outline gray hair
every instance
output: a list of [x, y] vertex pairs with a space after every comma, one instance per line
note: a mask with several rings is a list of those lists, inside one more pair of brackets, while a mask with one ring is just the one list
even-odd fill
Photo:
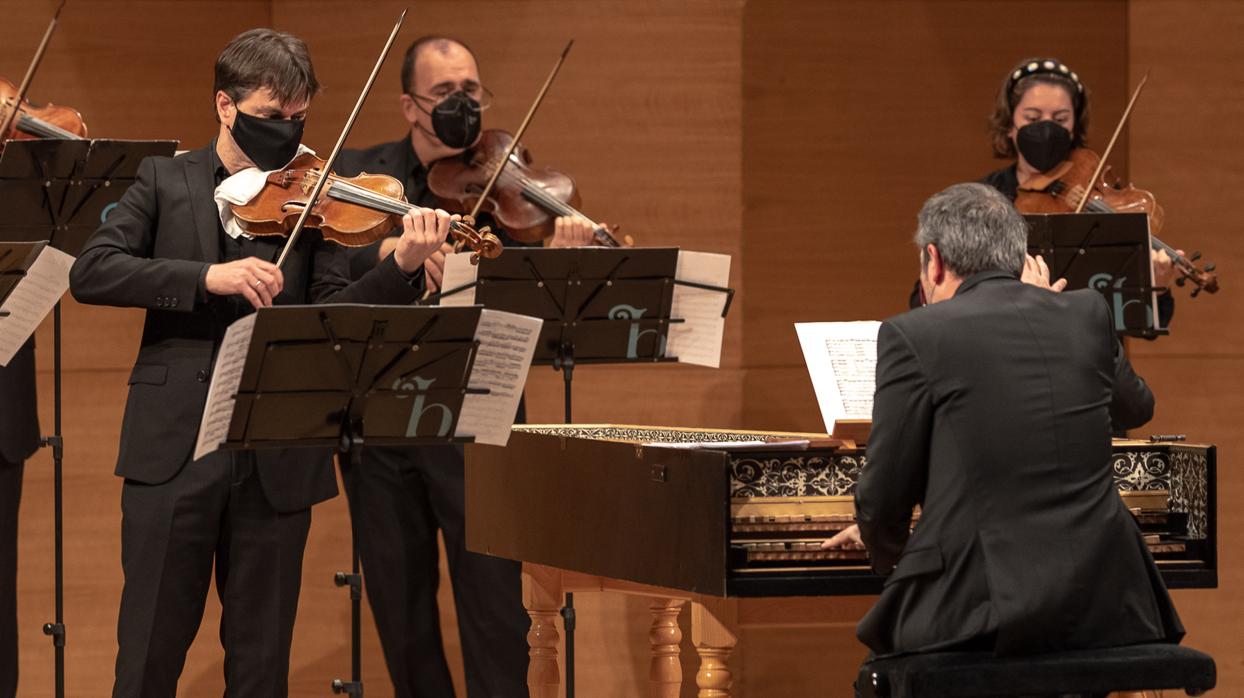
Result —
[[1028, 229], [1026, 223], [1010, 201], [992, 187], [978, 183], [962, 183], [951, 186], [927, 199], [918, 216], [918, 228], [914, 239], [921, 251], [922, 260], [927, 262], [927, 245], [932, 244], [937, 248], [946, 267], [960, 277], [966, 277], [983, 271], [1000, 270], [1018, 275], [1023, 269], [1027, 247]]

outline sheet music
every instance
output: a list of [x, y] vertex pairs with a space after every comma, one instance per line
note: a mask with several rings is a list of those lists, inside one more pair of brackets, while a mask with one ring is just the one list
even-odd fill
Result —
[[[446, 255], [442, 281], [442, 290], [450, 290], [475, 283], [478, 277], [478, 265], [471, 265], [470, 260], [471, 252], [461, 252], [453, 254]], [[471, 286], [464, 290], [442, 296], [439, 300], [438, 305], [448, 307], [475, 305], [475, 287]]]
[[833, 434], [836, 422], [842, 419], [871, 419], [874, 393], [877, 355], [876, 348], [880, 322], [874, 321], [845, 322], [795, 323], [796, 329], [828, 434]]
[[[674, 285], [670, 318], [686, 320], [684, 322], [671, 324], [666, 348], [666, 355], [677, 357], [678, 362], [719, 368], [724, 331], [725, 319], [722, 315], [728, 295], [723, 292], [680, 285]], [[679, 250], [675, 279], [685, 281], [725, 288], [729, 286], [730, 255]]]
[[195, 461], [217, 450], [227, 437], [241, 378], [257, 315], [252, 313], [232, 323], [227, 330], [214, 364], [205, 407], [203, 413], [194, 455]]
[[503, 446], [507, 443], [537, 343], [543, 320], [527, 316], [483, 308], [475, 337], [480, 342], [468, 384], [470, 388], [483, 388], [491, 391], [485, 395], [468, 394], [464, 398], [455, 436], [474, 436], [475, 442]]
[[0, 366], [6, 366], [68, 289], [69, 285], [69, 272], [75, 258], [67, 253], [46, 245], [27, 271], [26, 275], [13, 290], [0, 308], [11, 315], [0, 317]]

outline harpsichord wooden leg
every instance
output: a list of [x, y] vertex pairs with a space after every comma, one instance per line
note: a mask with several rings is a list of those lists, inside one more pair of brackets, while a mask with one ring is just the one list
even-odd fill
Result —
[[696, 676], [697, 685], [699, 689], [698, 698], [729, 698], [733, 678], [727, 661], [737, 642], [735, 627], [735, 602], [723, 599], [712, 598], [694, 602], [692, 606], [692, 639], [700, 659], [700, 666]]
[[650, 678], [653, 698], [678, 698], [683, 678], [680, 657], [681, 630], [678, 624], [678, 615], [686, 600], [678, 599], [655, 599], [650, 607], [652, 615], [652, 624], [649, 635], [652, 654], [650, 668]]
[[531, 625], [527, 637], [529, 648], [529, 663], [527, 682], [531, 698], [558, 698], [560, 687], [560, 670], [558, 664], [560, 636], [556, 625], [563, 597], [560, 571], [524, 563], [522, 576], [524, 604], [531, 619]]

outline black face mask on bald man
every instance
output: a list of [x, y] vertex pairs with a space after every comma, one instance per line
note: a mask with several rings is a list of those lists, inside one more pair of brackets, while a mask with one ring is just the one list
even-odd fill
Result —
[[246, 114], [239, 109], [230, 132], [234, 140], [242, 151], [260, 170], [269, 171], [280, 169], [292, 160], [297, 153], [305, 126], [305, 120], [266, 119]]
[[460, 90], [451, 94], [434, 107], [431, 113], [432, 126], [436, 137], [449, 148], [465, 148], [474, 144], [480, 135], [481, 127], [481, 103]]

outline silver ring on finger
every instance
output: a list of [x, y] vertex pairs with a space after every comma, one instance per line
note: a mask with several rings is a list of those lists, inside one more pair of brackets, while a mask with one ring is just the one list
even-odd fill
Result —
[[261, 279], [257, 279], [253, 285], [257, 288], [262, 286], [265, 284], [264, 283]]

